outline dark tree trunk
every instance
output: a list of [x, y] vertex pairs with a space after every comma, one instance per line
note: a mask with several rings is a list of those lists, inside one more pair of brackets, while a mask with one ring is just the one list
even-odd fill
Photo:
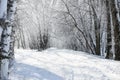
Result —
[[106, 53], [106, 58], [108, 59], [113, 57], [113, 54], [111, 50], [112, 48], [112, 40], [111, 27], [111, 22], [110, 9], [110, 5], [109, 0], [106, 0], [106, 10], [107, 24], [107, 42], [106, 51], [107, 55]]
[[115, 50], [115, 60], [120, 60], [120, 34], [119, 29], [120, 25], [119, 27], [118, 14], [118, 12], [116, 6], [117, 5], [115, 1], [116, 0], [109, 0], [111, 1], [110, 5], [111, 3], [111, 8], [112, 18], [113, 26], [114, 34], [114, 38], [115, 46], [114, 44]]

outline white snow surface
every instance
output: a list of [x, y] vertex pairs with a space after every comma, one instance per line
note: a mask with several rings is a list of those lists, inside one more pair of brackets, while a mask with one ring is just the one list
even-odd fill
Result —
[[120, 80], [120, 63], [119, 61], [109, 60], [104, 59], [97, 56], [91, 55], [84, 52], [70, 50], [62, 49], [51, 48], [44, 51], [40, 52], [39, 52], [36, 50], [30, 50], [16, 49], [15, 52], [15, 59], [16, 57], [14, 69], [10, 72], [10, 80]]

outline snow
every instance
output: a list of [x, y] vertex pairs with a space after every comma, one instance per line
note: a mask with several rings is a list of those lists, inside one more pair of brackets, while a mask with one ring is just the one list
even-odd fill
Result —
[[40, 52], [39, 52], [35, 50], [30, 50], [16, 49], [15, 51], [15, 55], [16, 59], [14, 68], [10, 75], [10, 80], [120, 80], [120, 62], [118, 61], [104, 59], [100, 57], [88, 54], [84, 52], [70, 50], [62, 49], [51, 48], [44, 51]]

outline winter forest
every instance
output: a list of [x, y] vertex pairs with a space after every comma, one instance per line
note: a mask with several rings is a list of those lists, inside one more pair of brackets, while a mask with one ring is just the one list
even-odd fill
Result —
[[0, 0], [0, 80], [120, 80], [120, 0]]

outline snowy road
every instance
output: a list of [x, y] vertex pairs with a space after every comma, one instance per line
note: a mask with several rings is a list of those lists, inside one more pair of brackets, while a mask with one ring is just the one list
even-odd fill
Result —
[[15, 66], [14, 65], [15, 70], [10, 74], [10, 80], [120, 80], [120, 62], [118, 62], [116, 61], [103, 59], [96, 56], [90, 55], [83, 52], [79, 52], [70, 50], [63, 50], [52, 48], [41, 52], [40, 52], [29, 50], [16, 50], [16, 54], [15, 55], [16, 59]]

